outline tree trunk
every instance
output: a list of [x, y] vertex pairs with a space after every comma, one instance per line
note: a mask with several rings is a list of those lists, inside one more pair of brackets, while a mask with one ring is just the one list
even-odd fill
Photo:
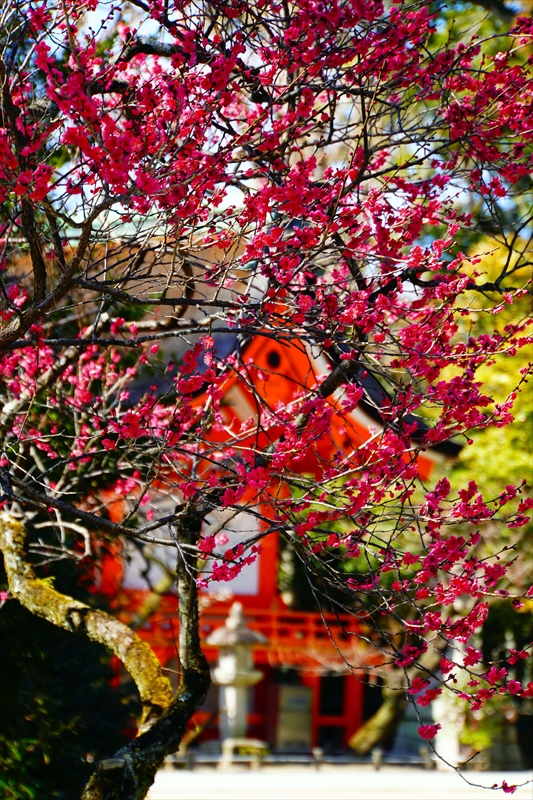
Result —
[[[409, 684], [417, 676], [430, 677], [439, 667], [442, 654], [448, 645], [447, 641], [438, 639], [431, 642], [427, 650], [420, 658], [418, 664], [405, 671], [395, 670], [396, 675], [387, 672], [389, 686], [382, 689], [383, 703], [375, 714], [371, 717], [350, 737], [348, 745], [360, 755], [367, 755], [372, 749], [394, 733], [402, 720], [407, 702], [407, 689]], [[400, 688], [403, 683], [405, 688]]]
[[205, 698], [210, 682], [210, 671], [200, 646], [197, 590], [195, 576], [195, 560], [188, 548], [181, 549], [180, 544], [194, 545], [197, 541], [203, 517], [192, 509], [176, 525], [178, 557], [177, 567], [180, 623], [179, 648], [181, 675], [177, 694], [172, 698], [170, 685], [150, 647], [125, 625], [112, 617], [58, 592], [37, 577], [27, 559], [26, 532], [21, 522], [7, 515], [0, 516], [0, 547], [3, 551], [10, 591], [30, 611], [67, 630], [81, 634], [106, 645], [121, 659], [135, 681], [143, 704], [143, 714], [138, 737], [119, 750], [113, 757], [100, 761], [82, 795], [82, 800], [144, 800], [158, 770], [167, 755], [177, 750], [190, 718]]
[[401, 721], [407, 703], [404, 691], [385, 688], [382, 690], [383, 702], [378, 711], [363, 724], [352, 736], [349, 741], [349, 746], [360, 755], [366, 755], [376, 746], [393, 734]]
[[180, 545], [196, 545], [204, 516], [191, 505], [176, 523], [177, 571], [177, 582], [180, 626], [179, 637], [180, 681], [177, 693], [168, 707], [150, 729], [119, 751], [114, 758], [99, 763], [82, 796], [82, 800], [144, 800], [158, 769], [162, 766], [165, 756], [177, 750], [192, 715], [205, 698], [210, 684], [210, 670], [200, 646], [198, 600], [195, 575], [196, 560], [190, 549]]

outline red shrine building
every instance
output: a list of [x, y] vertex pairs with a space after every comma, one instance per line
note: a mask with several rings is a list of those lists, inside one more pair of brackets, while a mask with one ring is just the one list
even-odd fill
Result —
[[[233, 602], [241, 602], [248, 627], [264, 635], [265, 642], [253, 647], [253, 665], [263, 676], [249, 691], [246, 736], [266, 741], [274, 752], [307, 752], [317, 746], [332, 754], [347, 749], [349, 739], [380, 704], [379, 692], [365, 691], [365, 685], [372, 680], [372, 665], [377, 665], [380, 652], [364, 644], [357, 619], [348, 615], [290, 610], [278, 588], [280, 545], [277, 534], [271, 533], [262, 540], [262, 550], [254, 562], [247, 565], [231, 583], [212, 581], [201, 594], [201, 631], [206, 657], [213, 668], [218, 659], [218, 648], [206, 642], [210, 635], [224, 624]], [[332, 369], [323, 355], [315, 357], [311, 347], [299, 340], [279, 342], [256, 335], [241, 348], [241, 359], [254, 365], [253, 389], [268, 403], [290, 404], [297, 389], [314, 387], [317, 377]], [[331, 431], [316, 444], [317, 456], [330, 461], [334, 450], [353, 451], [384, 427], [379, 412], [386, 396], [378, 381], [363, 373], [357, 380], [365, 395], [354, 411], [333, 416]], [[126, 610], [125, 617], [133, 617], [163, 576], [161, 563], [173, 553], [163, 546], [149, 564], [133, 551], [120, 560], [109, 559], [103, 573], [104, 586]], [[138, 630], [173, 676], [178, 670], [176, 643], [178, 631], [177, 602], [171, 591], [162, 596], [156, 610]], [[250, 384], [230, 375], [223, 385], [225, 422], [228, 430], [257, 415]], [[223, 510], [208, 517], [205, 523], [224, 528], [232, 547], [260, 531], [258, 520], [248, 513], [234, 515], [225, 526]], [[204, 706], [196, 713], [193, 724], [203, 729], [194, 746], [219, 739], [218, 686], [212, 686]], [[454, 442], [444, 442], [418, 455], [418, 473], [426, 480], [436, 460], [455, 456], [460, 448]], [[317, 464], [305, 461], [298, 466], [303, 473], [317, 473]], [[342, 401], [342, 388], [329, 398], [334, 408]], [[261, 368], [270, 374], [267, 382], [261, 378]]]

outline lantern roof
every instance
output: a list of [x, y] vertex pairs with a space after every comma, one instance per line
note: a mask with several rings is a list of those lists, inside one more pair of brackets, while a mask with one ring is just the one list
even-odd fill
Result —
[[240, 645], [249, 645], [266, 644], [268, 641], [264, 635], [247, 627], [245, 623], [243, 608], [241, 602], [235, 602], [231, 607], [227, 618], [224, 625], [213, 631], [206, 640], [206, 644], [220, 647], [224, 647]]

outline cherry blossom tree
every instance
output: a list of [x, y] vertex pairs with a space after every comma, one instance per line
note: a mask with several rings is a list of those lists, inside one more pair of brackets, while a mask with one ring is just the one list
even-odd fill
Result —
[[[526, 293], [532, 220], [531, 20], [518, 17], [512, 29], [480, 39], [469, 30], [445, 37], [439, 12], [420, 2], [225, 0], [110, 3], [93, 0], [12, 0], [2, 6], [2, 116], [0, 132], [1, 266], [0, 373], [2, 377], [1, 543], [11, 598], [58, 626], [106, 644], [132, 674], [144, 706], [137, 739], [97, 766], [83, 798], [143, 799], [166, 755], [176, 750], [188, 721], [208, 691], [209, 671], [199, 644], [197, 587], [212, 579], [230, 580], [259, 553], [261, 539], [273, 532], [286, 538], [306, 567], [314, 588], [365, 624], [363, 636], [404, 676], [402, 691], [421, 707], [446, 690], [456, 693], [475, 710], [497, 693], [530, 698], [533, 688], [514, 679], [507, 666], [529, 657], [528, 650], [507, 653], [506, 662], [484, 665], [470, 638], [486, 619], [489, 598], [509, 594], [505, 573], [532, 502], [522, 483], [485, 498], [472, 480], [454, 496], [446, 476], [429, 485], [421, 465], [428, 452], [468, 446], [472, 430], [506, 426], [530, 368], [517, 372], [514, 392], [498, 401], [485, 392], [479, 369], [499, 357], [512, 358], [528, 341], [528, 319], [503, 313]], [[120, 620], [60, 593], [43, 576], [46, 563], [64, 557], [91, 564], [96, 581], [101, 555], [119, 541], [168, 547], [175, 553], [180, 616], [180, 683], [176, 695], [149, 647]], [[278, 356], [265, 366], [247, 355], [251, 341], [277, 342], [308, 360], [304, 378], [284, 372]], [[250, 515], [259, 527], [247, 542], [225, 549], [225, 536], [204, 523], [213, 512]], [[500, 267], [487, 273], [465, 244], [479, 230], [497, 242]], [[483, 550], [482, 527], [486, 522], [502, 528], [501, 549]], [[246, 394], [249, 412], [238, 421], [227, 401], [231, 386]], [[357, 437], [356, 414], [363, 408], [377, 421], [370, 437]], [[439, 724], [419, 728], [422, 738], [432, 740]]]

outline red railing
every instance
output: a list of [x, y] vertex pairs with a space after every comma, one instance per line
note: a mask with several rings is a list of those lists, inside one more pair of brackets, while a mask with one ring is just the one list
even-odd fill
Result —
[[[375, 664], [380, 660], [379, 653], [365, 643], [366, 629], [350, 614], [336, 615], [331, 613], [299, 612], [280, 609], [260, 609], [245, 607], [246, 623], [250, 628], [263, 634], [268, 643], [256, 646], [255, 663], [268, 663], [273, 666], [281, 664], [312, 668], [317, 665], [337, 667], [345, 660], [354, 667]], [[160, 611], [138, 631], [143, 639], [149, 643], [164, 664], [176, 656], [179, 627], [178, 615], [173, 611]], [[209, 660], [216, 661], [218, 648], [205, 644], [206, 640], [211, 632], [224, 624], [228, 611], [227, 606], [207, 609], [201, 614], [200, 625], [203, 647]]]
[[[301, 612], [280, 610], [245, 608], [246, 623], [251, 629], [259, 632], [265, 636], [270, 646], [278, 648], [288, 647], [293, 648], [309, 647], [318, 648], [331, 648], [332, 640], [337, 643], [346, 642], [354, 635], [360, 632], [361, 627], [356, 619], [348, 614], [338, 615], [330, 613], [322, 615], [317, 612]], [[224, 624], [226, 613], [207, 610], [201, 616], [202, 637], [206, 638], [212, 630]]]

